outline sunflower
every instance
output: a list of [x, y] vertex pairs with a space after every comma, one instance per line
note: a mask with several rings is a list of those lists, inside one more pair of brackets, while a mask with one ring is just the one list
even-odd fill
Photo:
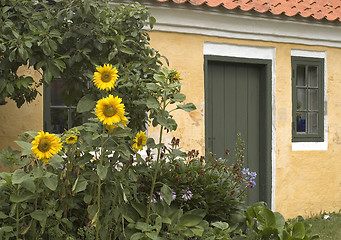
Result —
[[109, 97], [103, 98], [98, 101], [95, 109], [96, 115], [100, 121], [101, 121], [106, 125], [112, 125], [121, 122], [121, 121], [126, 119], [124, 115], [125, 111], [124, 107], [125, 107], [123, 103], [121, 103], [122, 99], [118, 97], [113, 97], [113, 95], [109, 95]]
[[62, 148], [61, 139], [53, 134], [49, 134], [51, 133], [41, 131], [35, 138], [32, 142], [33, 146], [31, 149], [38, 159], [40, 159], [45, 163], [49, 161], [49, 159], [59, 152]]
[[75, 144], [77, 142], [78, 138], [76, 135], [72, 135], [68, 137], [67, 137], [65, 141], [67, 144]]
[[[107, 130], [111, 133], [115, 130], [114, 129], [118, 127], [120, 125], [116, 124], [113, 124], [115, 125], [106, 125]], [[120, 123], [125, 127], [127, 127], [127, 123], [126, 123], [128, 120], [124, 115], [121, 119]]]
[[144, 134], [146, 133], [141, 131], [137, 133], [135, 139], [132, 141], [134, 141], [133, 148], [137, 151], [141, 150], [144, 148], [142, 147], [146, 145], [147, 136]]
[[115, 87], [115, 83], [119, 76], [116, 67], [112, 68], [112, 66], [111, 64], [107, 64], [107, 65], [97, 67], [97, 72], [94, 73], [93, 77], [93, 81], [96, 87], [101, 90], [105, 90], [108, 91]]

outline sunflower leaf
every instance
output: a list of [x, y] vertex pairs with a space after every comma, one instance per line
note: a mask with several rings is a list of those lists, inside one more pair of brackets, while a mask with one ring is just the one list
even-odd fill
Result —
[[32, 154], [32, 153], [31, 149], [33, 145], [31, 144], [33, 143], [30, 143], [22, 141], [15, 141], [22, 149], [22, 155], [28, 155]]
[[91, 95], [84, 95], [80, 100], [77, 105], [77, 112], [81, 113], [84, 112], [90, 111], [95, 107], [96, 103], [92, 97]]

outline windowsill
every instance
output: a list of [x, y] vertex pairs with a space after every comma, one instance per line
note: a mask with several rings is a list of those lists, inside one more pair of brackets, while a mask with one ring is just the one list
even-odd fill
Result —
[[328, 142], [326, 141], [322, 142], [292, 142], [292, 151], [324, 151], [328, 150]]

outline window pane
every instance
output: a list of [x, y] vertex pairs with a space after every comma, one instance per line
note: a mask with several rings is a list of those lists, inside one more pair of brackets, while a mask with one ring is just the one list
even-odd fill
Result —
[[316, 110], [317, 112], [318, 108], [318, 89], [308, 89], [308, 109], [311, 110]]
[[307, 96], [306, 98], [307, 90], [305, 89], [299, 89], [298, 87], [297, 92], [297, 110], [306, 110], [307, 108]]
[[308, 69], [307, 77], [308, 79], [308, 86], [311, 87], [318, 87], [318, 71], [316, 66], [309, 66]]
[[54, 106], [61, 106], [65, 105], [64, 101], [62, 97], [62, 91], [63, 93], [65, 86], [64, 88], [62, 79], [53, 79], [50, 84], [51, 94], [51, 105]]
[[297, 133], [305, 133], [306, 131], [306, 113], [302, 112], [298, 112], [296, 115], [296, 119]]
[[65, 129], [69, 128], [68, 127], [68, 110], [66, 109], [56, 109], [52, 108], [51, 111], [51, 128], [53, 133], [63, 133]]
[[318, 132], [318, 113], [316, 112], [312, 112], [308, 113], [308, 133], [313, 134], [319, 133]]
[[298, 65], [297, 68], [297, 80], [296, 85], [299, 86], [306, 86], [305, 73], [305, 66], [303, 65]]

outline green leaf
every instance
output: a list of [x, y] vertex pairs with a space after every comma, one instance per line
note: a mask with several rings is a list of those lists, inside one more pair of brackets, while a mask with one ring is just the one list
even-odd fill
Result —
[[133, 201], [132, 200], [131, 204], [134, 209], [139, 213], [140, 217], [145, 218], [147, 213], [146, 205], [144, 205], [140, 203]]
[[3, 226], [5, 227], [0, 227], [0, 233], [1, 231], [6, 232], [12, 232], [13, 231], [13, 227], [9, 226]]
[[121, 50], [120, 51], [129, 55], [133, 55], [134, 53], [134, 52], [131, 48], [127, 47], [123, 47], [119, 49]]
[[177, 94], [175, 94], [173, 98], [174, 101], [177, 102], [182, 102], [186, 100], [186, 95], [179, 93]]
[[4, 214], [1, 210], [0, 213], [0, 219], [5, 219], [9, 216], [5, 214]]
[[33, 147], [32, 143], [30, 143], [22, 141], [15, 141], [22, 149], [22, 155], [28, 155], [32, 154], [32, 152], [31, 148]]
[[24, 181], [30, 178], [29, 174], [28, 174], [23, 170], [25, 169], [18, 169], [14, 171], [12, 178], [12, 184], [20, 184]]
[[200, 237], [202, 236], [204, 232], [204, 228], [202, 226], [198, 225], [199, 226], [195, 226], [190, 229], [193, 233], [194, 235]]
[[36, 188], [36, 186], [33, 180], [31, 179], [27, 179], [21, 183], [21, 187], [22, 186], [28, 190], [29, 191], [33, 193], [35, 192]]
[[85, 203], [89, 204], [90, 203], [92, 199], [92, 195], [88, 194], [86, 194], [83, 199]]
[[28, 200], [33, 199], [35, 197], [32, 193], [26, 192], [25, 193], [18, 195], [11, 194], [10, 197], [10, 201], [15, 203], [24, 202]]
[[97, 174], [101, 180], [104, 180], [106, 178], [109, 165], [108, 167], [108, 165], [104, 166], [100, 164], [98, 164], [97, 167]]
[[196, 109], [196, 106], [192, 103], [186, 103], [188, 104], [181, 105], [177, 105], [177, 109], [181, 109], [187, 112], [190, 112]]
[[170, 205], [173, 199], [172, 198], [172, 189], [168, 186], [165, 184], [164, 183], [161, 189], [161, 194], [163, 198], [164, 201], [169, 205]]
[[157, 240], [158, 239], [158, 235], [157, 232], [153, 231], [154, 232], [147, 232], [145, 233], [147, 237], [148, 237], [153, 240]]
[[130, 238], [130, 240], [137, 240], [144, 239], [142, 238], [146, 235], [144, 233], [136, 232], [138, 233], [134, 233]]
[[259, 219], [260, 223], [259, 229], [264, 230], [262, 229], [269, 228], [276, 228], [276, 221], [275, 216], [273, 212], [267, 208], [263, 208], [259, 213], [259, 215], [263, 218]]
[[81, 113], [84, 112], [90, 111], [95, 107], [96, 103], [91, 95], [84, 95], [80, 100], [77, 105], [77, 112]]
[[57, 175], [52, 173], [48, 173], [43, 179], [43, 181], [46, 187], [50, 189], [51, 191], [55, 191], [58, 185], [58, 179]]
[[46, 212], [41, 210], [35, 210], [35, 211], [30, 214], [30, 215], [33, 219], [38, 220], [42, 228], [44, 228], [46, 224], [46, 221], [48, 216]]
[[41, 167], [34, 167], [32, 171], [34, 178], [39, 178], [43, 177], [43, 171]]
[[152, 91], [156, 91], [155, 92], [159, 90], [160, 87], [158, 87], [160, 86], [154, 83], [147, 83], [146, 86], [147, 89]]
[[197, 225], [201, 222], [203, 218], [201, 216], [192, 214], [187, 214], [183, 215], [180, 219], [180, 223], [185, 226], [189, 227]]
[[304, 238], [306, 233], [305, 230], [304, 224], [300, 222], [296, 222], [298, 223], [295, 223], [293, 227], [292, 236], [299, 239], [303, 239]]
[[223, 222], [219, 221], [220, 222], [215, 222], [211, 223], [211, 225], [221, 230], [227, 230], [229, 228], [229, 224], [227, 222]]
[[156, 19], [152, 16], [150, 16], [149, 19], [149, 23], [151, 30], [156, 22]]
[[57, 154], [55, 155], [51, 158], [49, 160], [48, 164], [55, 168], [56, 169], [61, 168], [63, 166], [64, 160], [60, 155]]
[[84, 191], [86, 188], [88, 184], [88, 181], [82, 177], [78, 177], [75, 182], [72, 188], [72, 192], [76, 193], [79, 192]]
[[160, 107], [160, 105], [158, 101], [153, 97], [149, 96], [146, 101], [146, 106], [151, 109], [159, 109]]
[[46, 220], [48, 215], [47, 214], [45, 211], [40, 210], [36, 210], [29, 215], [34, 219], [39, 220], [37, 221], [42, 221]]

